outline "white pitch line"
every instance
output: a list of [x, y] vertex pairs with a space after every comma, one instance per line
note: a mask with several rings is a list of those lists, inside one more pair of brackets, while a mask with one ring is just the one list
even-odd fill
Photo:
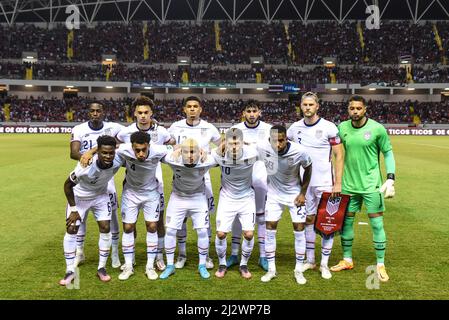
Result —
[[449, 149], [449, 147], [436, 145], [430, 144], [413, 143], [412, 143], [407, 143], [410, 144], [417, 145], [426, 146], [438, 148], [445, 149]]

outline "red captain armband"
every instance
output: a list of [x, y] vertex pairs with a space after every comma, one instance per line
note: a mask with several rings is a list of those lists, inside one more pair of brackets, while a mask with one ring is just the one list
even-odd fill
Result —
[[339, 136], [337, 135], [338, 136], [329, 139], [329, 142], [331, 146], [332, 146], [336, 145], [341, 144], [341, 140]]
[[317, 214], [315, 221], [315, 231], [322, 236], [329, 236], [341, 231], [343, 226], [344, 221], [346, 212], [349, 204], [350, 196], [343, 194], [337, 197], [331, 198], [331, 192], [323, 192], [322, 196], [319, 203]]

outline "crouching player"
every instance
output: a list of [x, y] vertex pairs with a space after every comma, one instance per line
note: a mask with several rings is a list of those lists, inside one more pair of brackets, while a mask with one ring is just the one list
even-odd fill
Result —
[[74, 171], [70, 173], [69, 178], [65, 181], [64, 190], [68, 203], [66, 225], [66, 231], [63, 244], [66, 263], [66, 273], [64, 277], [59, 283], [61, 285], [66, 285], [72, 282], [75, 276], [75, 267], [74, 263], [76, 251], [76, 239], [78, 230], [81, 223], [86, 220], [88, 211], [92, 211], [98, 224], [100, 233], [99, 240], [99, 262], [97, 274], [101, 281], [107, 282], [112, 279], [107, 273], [105, 268], [112, 243], [112, 238], [110, 228], [110, 223], [112, 212], [112, 207], [108, 193], [108, 183], [121, 166], [121, 164], [115, 156], [116, 146], [116, 141], [114, 137], [110, 136], [101, 136], [97, 139], [98, 153], [93, 159], [92, 163], [84, 169], [79, 162]]
[[215, 274], [219, 278], [224, 277], [227, 270], [226, 261], [226, 256], [227, 244], [226, 235], [232, 230], [233, 221], [237, 219], [242, 227], [244, 239], [242, 245], [242, 256], [239, 269], [242, 277], [248, 279], [252, 276], [248, 269], [247, 265], [254, 246], [254, 236], [255, 214], [256, 210], [255, 203], [255, 193], [252, 187], [252, 180], [253, 168], [258, 156], [256, 148], [244, 145], [242, 129], [234, 128], [230, 128], [226, 133], [224, 148], [217, 148], [211, 153], [221, 168], [221, 185], [216, 224], [217, 226], [217, 233], [215, 241], [216, 249], [219, 260], [219, 267]]

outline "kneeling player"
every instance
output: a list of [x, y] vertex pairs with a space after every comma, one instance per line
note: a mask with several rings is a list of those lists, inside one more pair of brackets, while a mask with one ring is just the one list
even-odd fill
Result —
[[255, 205], [255, 193], [252, 187], [252, 176], [254, 163], [257, 161], [257, 151], [254, 147], [244, 146], [243, 135], [242, 129], [232, 128], [226, 132], [226, 138], [224, 151], [220, 148], [212, 153], [216, 161], [221, 166], [221, 184], [220, 195], [217, 213], [217, 233], [215, 242], [217, 254], [219, 259], [219, 267], [215, 275], [220, 278], [224, 277], [227, 269], [226, 262], [226, 252], [227, 246], [226, 235], [231, 231], [232, 225], [234, 220], [238, 219], [242, 227], [244, 238], [242, 246], [242, 257], [240, 263], [240, 272], [243, 277], [248, 279], [252, 277], [248, 269], [247, 264], [253, 249], [254, 243]]
[[[296, 262], [294, 273], [296, 279], [299, 284], [305, 284], [306, 280], [303, 275], [306, 245], [305, 232], [304, 230], [306, 218], [305, 205], [305, 197], [312, 173], [312, 162], [309, 156], [301, 145], [287, 140], [286, 128], [277, 124], [270, 129], [270, 141], [261, 143], [257, 146], [260, 158], [264, 160], [268, 175], [268, 190], [265, 215], [266, 225], [266, 240], [265, 245], [268, 262], [268, 272], [260, 279], [265, 283], [276, 277], [275, 255], [276, 247], [276, 232], [277, 226], [282, 214], [284, 207], [288, 207], [293, 224], [295, 240]], [[299, 178], [300, 166], [304, 168], [303, 182], [301, 183]]]
[[74, 263], [76, 248], [76, 239], [79, 226], [82, 222], [86, 220], [88, 211], [92, 210], [99, 227], [100, 234], [99, 239], [99, 262], [97, 275], [101, 281], [106, 282], [112, 279], [107, 273], [105, 268], [112, 242], [112, 238], [110, 230], [110, 224], [112, 208], [109, 196], [107, 191], [108, 183], [121, 166], [120, 162], [115, 156], [116, 143], [115, 138], [108, 136], [102, 136], [97, 139], [98, 152], [98, 156], [94, 157], [91, 165], [83, 168], [79, 163], [64, 184], [64, 190], [69, 206], [67, 212], [66, 227], [67, 225], [66, 233], [64, 237], [64, 254], [66, 262], [66, 272], [65, 277], [58, 283], [61, 285], [66, 285], [72, 282], [75, 276], [75, 267]]
[[166, 156], [163, 162], [169, 164], [173, 171], [173, 178], [172, 191], [166, 213], [166, 225], [165, 248], [167, 260], [167, 266], [163, 273], [160, 275], [160, 279], [166, 279], [175, 272], [174, 258], [174, 254], [176, 246], [176, 237], [177, 231], [181, 229], [184, 219], [189, 216], [192, 218], [193, 228], [197, 230], [198, 240], [199, 264], [198, 269], [202, 278], [209, 278], [210, 275], [206, 268], [206, 259], [209, 248], [209, 239], [208, 235], [209, 219], [208, 203], [206, 194], [205, 175], [210, 168], [216, 166], [216, 162], [212, 157], [208, 157], [202, 164], [200, 161], [200, 149], [197, 142], [193, 139], [186, 139], [181, 145], [181, 157], [178, 157], [173, 154]]

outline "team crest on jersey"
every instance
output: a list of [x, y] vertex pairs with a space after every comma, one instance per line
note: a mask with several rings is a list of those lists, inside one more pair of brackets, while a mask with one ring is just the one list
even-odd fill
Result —
[[370, 139], [372, 135], [370, 131], [366, 131], [364, 134], [364, 139], [366, 140], [370, 140]]
[[329, 198], [328, 202], [327, 200], [326, 210], [330, 216], [334, 215], [338, 211], [342, 198], [340, 197], [335, 197], [333, 198]]
[[315, 136], [317, 139], [321, 139], [323, 135], [323, 131], [321, 130], [316, 130]]
[[206, 171], [207, 170], [203, 168], [199, 170], [200, 175], [204, 175]]
[[151, 132], [150, 137], [151, 137], [151, 141], [155, 143], [156, 142], [157, 142], [158, 135], [157, 132]]
[[112, 136], [112, 129], [109, 128], [105, 130], [104, 134], [107, 135]]
[[293, 166], [294, 162], [294, 158], [292, 157], [290, 157], [287, 159], [288, 163], [289, 166]]
[[157, 164], [159, 161], [159, 159], [155, 158], [156, 159], [152, 159], [151, 163], [152, 161], [152, 164]]
[[206, 136], [207, 132], [207, 128], [201, 128], [201, 136], [204, 136], [202, 137]]

